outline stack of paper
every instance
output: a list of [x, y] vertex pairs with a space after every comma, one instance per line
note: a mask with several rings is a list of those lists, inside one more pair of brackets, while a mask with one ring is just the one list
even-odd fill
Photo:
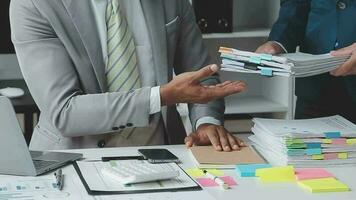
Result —
[[335, 69], [348, 60], [349, 56], [337, 57], [327, 54], [315, 55], [297, 52], [298, 53], [292, 53], [282, 54], [278, 56], [274, 56], [267, 54], [261, 54], [229, 48], [221, 47], [219, 50], [222, 60], [222, 69], [220, 70], [226, 71], [246, 73], [253, 73], [268, 76], [288, 76], [293, 75], [296, 77], [306, 77], [329, 72]]
[[253, 120], [255, 124], [251, 131], [255, 134], [249, 138], [254, 144], [258, 151], [268, 160], [270, 164], [277, 165], [290, 165], [311, 167], [318, 166], [351, 165], [356, 165], [356, 125], [338, 115], [330, 117], [302, 120], [281, 120], [256, 118]]

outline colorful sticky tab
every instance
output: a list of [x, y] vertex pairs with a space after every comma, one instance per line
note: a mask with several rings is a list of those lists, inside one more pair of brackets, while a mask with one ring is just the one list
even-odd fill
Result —
[[340, 138], [341, 137], [341, 133], [339, 132], [326, 132], [324, 133], [326, 138], [331, 139], [336, 138]]
[[346, 145], [346, 138], [338, 138], [336, 139], [332, 139], [332, 144], [335, 145]]
[[341, 159], [347, 159], [348, 157], [348, 153], [344, 152], [346, 153], [338, 153], [338, 158]]
[[261, 69], [261, 75], [266, 76], [273, 76], [273, 71], [270, 69]]
[[[196, 181], [203, 187], [215, 187], [219, 186], [213, 179], [207, 178], [197, 178]], [[229, 176], [224, 176], [222, 177], [218, 177], [221, 179], [227, 184], [230, 186], [238, 185], [237, 184], [237, 183], [234, 179], [233, 177]]]
[[307, 168], [305, 169], [296, 169], [295, 171], [297, 179], [298, 180], [319, 179], [322, 178], [334, 177], [331, 173], [326, 170], [322, 168]]
[[330, 139], [322, 139], [322, 143], [325, 144], [331, 144], [332, 142], [332, 140]]
[[305, 150], [307, 155], [318, 155], [322, 154], [322, 149], [320, 148], [317, 148], [313, 149], [307, 149]]
[[295, 176], [294, 167], [292, 166], [288, 166], [284, 167], [277, 167], [258, 169], [256, 171], [256, 176], [260, 177], [260, 180], [265, 183], [282, 182], [292, 182], [296, 181]]
[[302, 143], [293, 143], [291, 144], [287, 144], [287, 148], [292, 149], [297, 149], [306, 148], [307, 147], [306, 144]]
[[[186, 172], [187, 172], [189, 176], [194, 177], [192, 178], [204, 177], [205, 175], [202, 169], [196, 168], [190, 168], [192, 169], [187, 169]], [[215, 176], [223, 176], [224, 174], [221, 170], [215, 169], [207, 169], [207, 171]]]
[[263, 60], [271, 61], [272, 59], [272, 55], [270, 54], [260, 54], [260, 58]]
[[249, 58], [249, 61], [250, 63], [261, 64], [261, 58], [259, 57], [253, 56]]
[[338, 154], [336, 153], [324, 153], [326, 154], [322, 154], [324, 155], [324, 159], [327, 160], [331, 160], [338, 159]]
[[268, 168], [273, 167], [269, 164], [241, 164], [236, 166], [236, 170], [240, 177], [254, 177], [257, 175], [255, 174], [257, 169]]
[[306, 148], [310, 149], [317, 148], [321, 149], [321, 143], [306, 143]]
[[348, 186], [345, 184], [339, 181], [334, 178], [323, 178], [321, 179], [315, 179], [299, 181], [298, 184], [302, 187], [307, 189], [313, 193], [326, 192], [339, 192], [348, 191], [350, 190]]
[[287, 151], [287, 155], [292, 156], [303, 156], [305, 154], [304, 149], [288, 149]]
[[315, 160], [323, 160], [324, 159], [324, 155], [312, 155], [312, 159]]
[[354, 139], [347, 139], [346, 142], [348, 145], [356, 145], [356, 138], [352, 138]]

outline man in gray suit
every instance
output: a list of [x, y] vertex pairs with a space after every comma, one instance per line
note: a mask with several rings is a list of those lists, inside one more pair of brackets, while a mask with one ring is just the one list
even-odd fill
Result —
[[[103, 147], [183, 143], [186, 135], [175, 107], [176, 103], [189, 103], [190, 117], [195, 132], [185, 139], [187, 145], [203, 145], [212, 143], [217, 150], [229, 151], [243, 145], [242, 141], [232, 136], [223, 126], [224, 101], [220, 98], [244, 90], [245, 83], [231, 81], [220, 84], [216, 73], [218, 69], [216, 65], [204, 66], [209, 64], [208, 54], [202, 43], [201, 35], [196, 25], [191, 6], [187, 0], [12, 0], [10, 8], [12, 35], [21, 69], [32, 95], [41, 111], [39, 122], [35, 129], [30, 148], [37, 150]], [[177, 76], [173, 79], [173, 70]]]

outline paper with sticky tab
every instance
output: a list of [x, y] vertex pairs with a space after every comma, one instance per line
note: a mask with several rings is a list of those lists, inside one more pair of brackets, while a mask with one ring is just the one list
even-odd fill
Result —
[[334, 177], [331, 173], [326, 170], [322, 168], [307, 168], [305, 169], [296, 169], [295, 171], [297, 179], [298, 180], [319, 179], [322, 178]]
[[258, 169], [256, 171], [256, 176], [260, 177], [260, 180], [265, 183], [282, 182], [294, 182], [296, 181], [294, 167], [292, 166], [287, 166], [285, 167], [277, 167]]
[[345, 184], [339, 181], [334, 178], [323, 178], [321, 179], [315, 179], [299, 181], [298, 184], [302, 187], [307, 189], [313, 193], [326, 192], [339, 192], [348, 191], [350, 190], [348, 186]]

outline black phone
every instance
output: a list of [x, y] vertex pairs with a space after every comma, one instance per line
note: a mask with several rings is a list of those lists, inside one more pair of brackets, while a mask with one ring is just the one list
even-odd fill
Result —
[[176, 156], [168, 150], [166, 149], [138, 149], [138, 152], [146, 159], [151, 163], [166, 163], [173, 162], [177, 163], [180, 162], [178, 157]]

